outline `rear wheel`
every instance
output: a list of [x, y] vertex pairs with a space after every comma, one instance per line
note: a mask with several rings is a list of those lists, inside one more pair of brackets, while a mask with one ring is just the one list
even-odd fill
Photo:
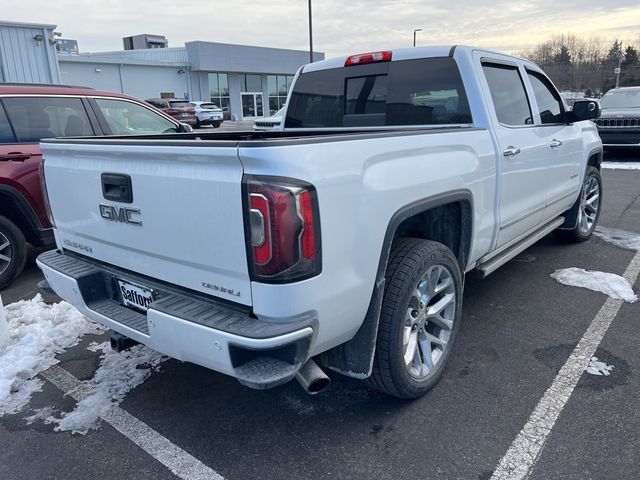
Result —
[[201, 128], [202, 125], [199, 119], [196, 116], [195, 128]]
[[386, 282], [372, 374], [367, 381], [372, 387], [390, 395], [405, 399], [414, 398], [422, 395], [435, 385], [441, 375], [451, 352], [459, 327], [462, 302], [462, 273], [454, 254], [445, 246], [436, 242], [417, 239], [399, 239], [393, 247], [385, 277]]
[[557, 238], [563, 241], [571, 243], [583, 242], [590, 238], [597, 225], [600, 214], [602, 203], [602, 182], [600, 173], [596, 167], [589, 166], [587, 170], [580, 195], [573, 208], [577, 208], [577, 220], [576, 225], [573, 229], [567, 230], [557, 230], [554, 232]]
[[0, 216], [0, 290], [6, 288], [23, 270], [26, 260], [26, 241], [24, 236], [20, 230], [14, 223], [4, 216]]
[[215, 122], [213, 123], [214, 127], [215, 128], [219, 128], [221, 124], [221, 122]]

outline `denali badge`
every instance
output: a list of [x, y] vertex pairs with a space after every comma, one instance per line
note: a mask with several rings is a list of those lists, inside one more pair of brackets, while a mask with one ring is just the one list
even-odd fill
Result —
[[116, 222], [137, 225], [142, 225], [142, 221], [133, 217], [133, 215], [140, 215], [140, 209], [131, 207], [122, 207], [113, 205], [99, 204], [100, 214], [102, 218]]

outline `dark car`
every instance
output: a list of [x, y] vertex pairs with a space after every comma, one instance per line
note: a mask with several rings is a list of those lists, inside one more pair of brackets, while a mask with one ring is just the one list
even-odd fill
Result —
[[145, 101], [157, 108], [180, 122], [188, 124], [195, 127], [197, 123], [196, 111], [192, 104], [189, 101], [175, 98], [152, 98]]
[[604, 147], [640, 148], [640, 87], [624, 87], [610, 90], [602, 97], [600, 102], [602, 110], [601, 116], [596, 122]]
[[[8, 286], [22, 271], [26, 258], [26, 242], [43, 247], [54, 245], [50, 222], [45, 213], [41, 188], [40, 166], [42, 157], [39, 146], [40, 139], [49, 137], [173, 133], [190, 129], [139, 100], [125, 95], [79, 87], [51, 86], [35, 86], [0, 84], [0, 290]], [[74, 186], [70, 183], [70, 196]]]

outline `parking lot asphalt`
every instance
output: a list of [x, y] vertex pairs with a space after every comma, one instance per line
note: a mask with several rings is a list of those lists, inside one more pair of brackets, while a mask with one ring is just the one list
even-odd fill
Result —
[[[489, 479], [607, 298], [605, 294], [559, 284], [549, 275], [559, 268], [574, 267], [623, 274], [635, 254], [597, 238], [578, 245], [565, 245], [548, 236], [484, 280], [469, 276], [465, 288], [463, 322], [455, 349], [441, 381], [426, 396], [410, 402], [393, 399], [369, 390], [358, 381], [331, 374], [333, 384], [319, 396], [307, 396], [295, 382], [269, 391], [250, 391], [231, 378], [194, 365], [169, 359], [144, 383], [129, 393], [120, 407], [225, 479], [313, 479], [317, 478], [434, 479]], [[640, 303], [622, 305], [594, 355], [614, 367], [608, 377], [583, 373], [550, 434], [529, 476], [534, 479], [640, 479], [640, 358], [638, 354]], [[35, 408], [50, 406], [69, 412], [76, 402], [48, 382], [22, 413], [0, 418], [0, 479], [89, 479], [168, 479], [177, 477], [154, 457], [105, 422], [85, 436], [54, 432], [53, 427], [39, 422], [27, 426], [24, 418]], [[640, 233], [640, 171], [603, 170], [604, 204], [600, 225]], [[91, 379], [99, 363], [98, 353], [85, 349], [94, 336], [87, 335], [79, 344], [60, 355], [60, 366], [80, 380]], [[4, 303], [34, 296], [40, 275], [31, 262], [15, 286], [2, 292]], [[634, 155], [607, 158], [630, 161]]]

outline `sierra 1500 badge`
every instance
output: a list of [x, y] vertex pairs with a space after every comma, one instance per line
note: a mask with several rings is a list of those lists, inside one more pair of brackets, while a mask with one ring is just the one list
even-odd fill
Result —
[[102, 218], [115, 222], [124, 223], [135, 225], [142, 225], [142, 221], [134, 216], [140, 216], [140, 209], [133, 207], [122, 207], [114, 205], [99, 204], [100, 214]]

